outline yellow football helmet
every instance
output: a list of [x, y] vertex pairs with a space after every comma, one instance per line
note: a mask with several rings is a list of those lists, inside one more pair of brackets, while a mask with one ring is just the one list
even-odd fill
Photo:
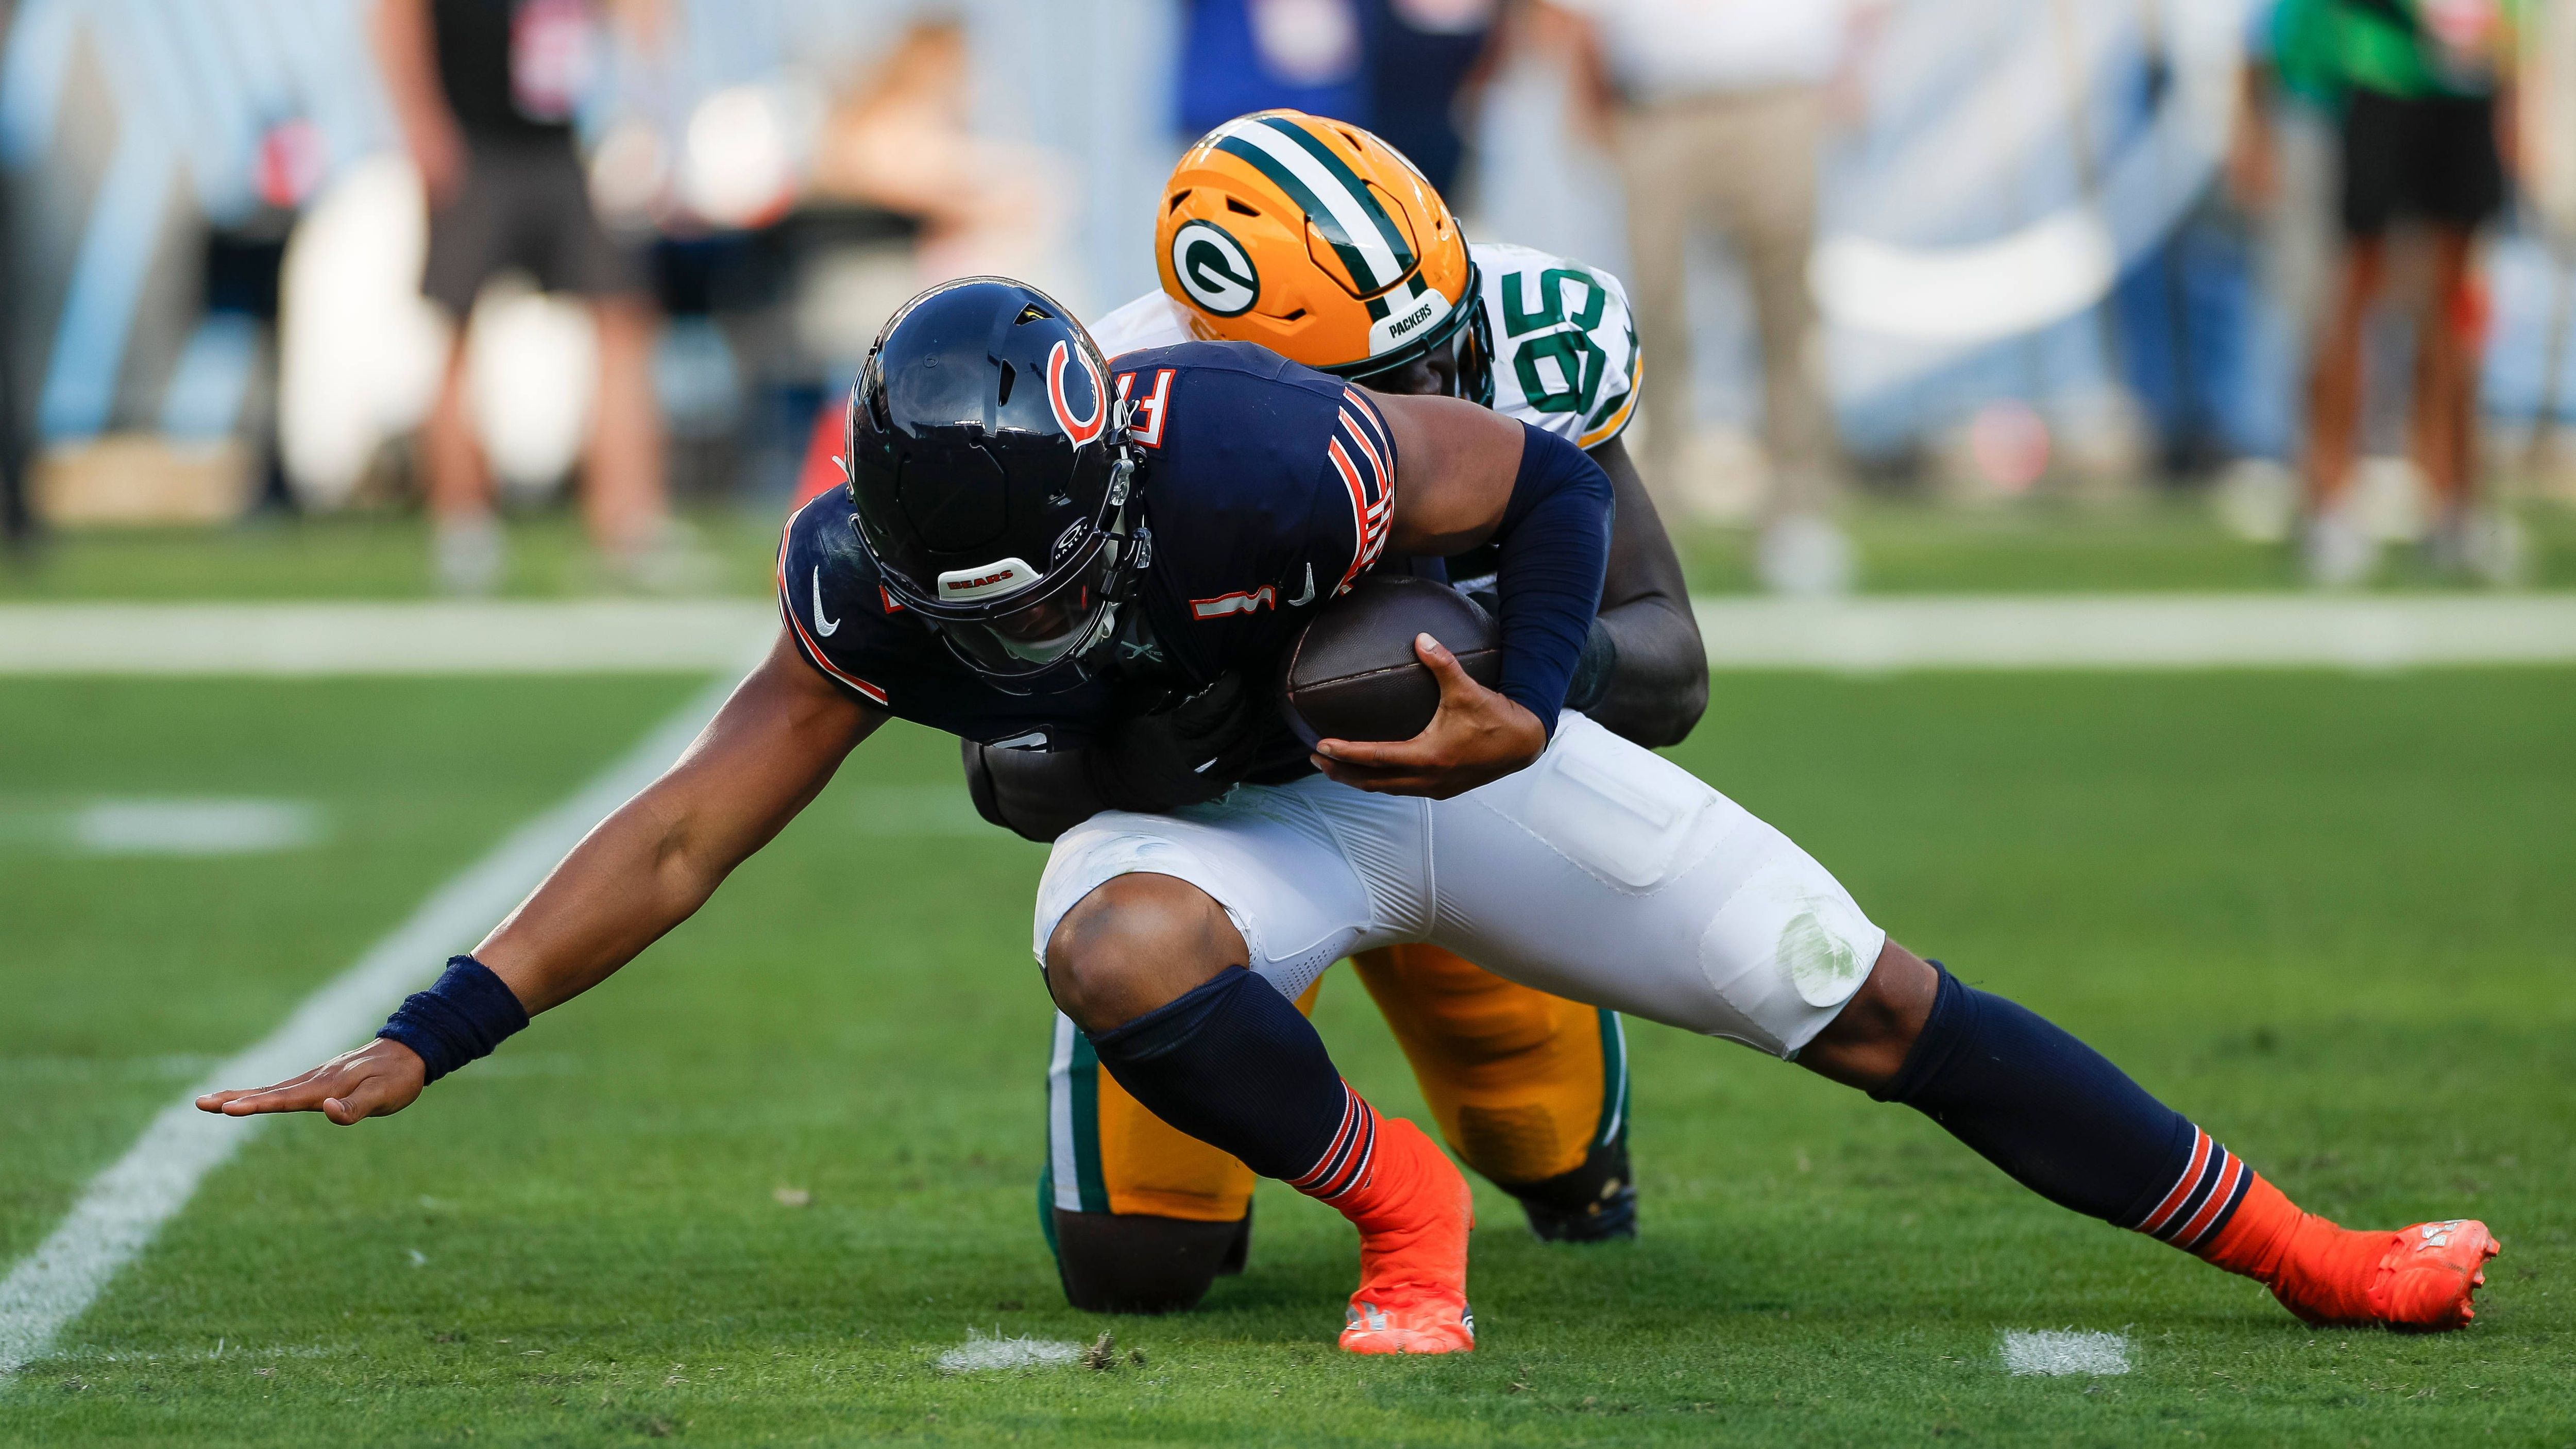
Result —
[[1388, 376], [1447, 349], [1453, 393], [1489, 406], [1493, 395], [1490, 336], [1477, 271], [1458, 223], [1439, 194], [1402, 154], [1363, 128], [1283, 108], [1237, 117], [1197, 141], [1180, 160], [1167, 183], [1158, 220], [1157, 261], [1164, 291], [1188, 310], [1195, 330], [1206, 339], [1257, 342], [1301, 363], [1360, 382]]

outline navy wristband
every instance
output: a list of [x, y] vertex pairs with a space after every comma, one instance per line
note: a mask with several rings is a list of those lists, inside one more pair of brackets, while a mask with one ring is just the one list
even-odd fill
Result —
[[527, 1026], [530, 1018], [513, 992], [499, 977], [470, 955], [451, 956], [445, 971], [429, 990], [412, 994], [375, 1035], [411, 1048], [426, 1066], [425, 1082], [432, 1082], [493, 1051], [506, 1038]]
[[1605, 472], [1570, 440], [1524, 422], [1524, 446], [1513, 490], [1493, 540], [1497, 546], [1502, 654], [1499, 692], [1532, 711], [1550, 736], [1595, 623], [1606, 570], [1613, 506], [1612, 486]]

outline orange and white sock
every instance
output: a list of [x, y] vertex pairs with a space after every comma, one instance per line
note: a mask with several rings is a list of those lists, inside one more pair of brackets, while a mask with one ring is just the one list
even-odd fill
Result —
[[2162, 1200], [2135, 1228], [2227, 1270], [2263, 1282], [2293, 1312], [2311, 1322], [2359, 1321], [2370, 1317], [2365, 1297], [2379, 1261], [2393, 1240], [2393, 1233], [2348, 1230], [2303, 1210], [2204, 1131], [2196, 1130], [2196, 1141], [2187, 1165]]
[[2392, 1231], [2350, 1230], [2301, 1209], [2267, 1181], [2248, 1171], [2249, 1185], [2237, 1209], [2221, 1229], [2193, 1251], [2207, 1262], [2263, 1283], [2294, 1314], [2314, 1324], [2364, 1322], [2374, 1318], [2367, 1299], [2379, 1265], [2398, 1235]]
[[1365, 1194], [1376, 1159], [1379, 1124], [1378, 1114], [1345, 1082], [1341, 1083], [1344, 1099], [1341, 1122], [1324, 1153], [1307, 1172], [1287, 1180], [1296, 1190], [1338, 1207], [1344, 1207], [1343, 1199], [1354, 1193]]

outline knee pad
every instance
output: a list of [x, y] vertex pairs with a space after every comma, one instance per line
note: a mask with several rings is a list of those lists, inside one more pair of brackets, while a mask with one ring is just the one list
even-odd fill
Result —
[[1103, 1313], [1158, 1314], [1189, 1310], [1201, 1300], [1217, 1276], [1241, 1273], [1248, 1253], [1250, 1213], [1233, 1222], [1206, 1222], [1138, 1214], [1085, 1213], [1052, 1208], [1051, 1236], [1067, 1302], [1081, 1310]]

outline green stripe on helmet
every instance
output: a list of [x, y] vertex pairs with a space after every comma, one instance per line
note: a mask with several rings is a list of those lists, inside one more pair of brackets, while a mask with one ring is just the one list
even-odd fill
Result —
[[1298, 206], [1340, 258], [1362, 292], [1380, 290], [1386, 283], [1377, 279], [1372, 269], [1332, 211], [1294, 172], [1252, 142], [1229, 136], [1217, 143], [1216, 149], [1246, 161], [1281, 189]]
[[1274, 117], [1262, 123], [1286, 135], [1320, 163], [1351, 194], [1395, 259], [1399, 278], [1413, 273], [1419, 261], [1406, 237], [1364, 181], [1338, 155], [1305, 128]]

